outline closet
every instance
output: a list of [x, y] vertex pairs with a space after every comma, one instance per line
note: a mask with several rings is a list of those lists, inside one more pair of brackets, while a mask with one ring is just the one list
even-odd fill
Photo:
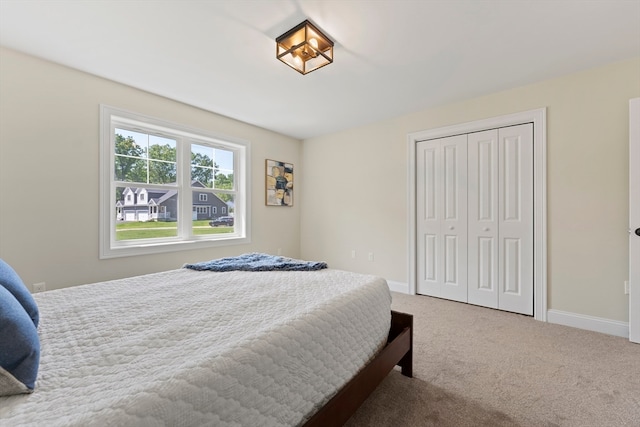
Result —
[[534, 313], [534, 214], [533, 123], [524, 124], [416, 142], [416, 250], [417, 266], [416, 289], [417, 293], [530, 315]]

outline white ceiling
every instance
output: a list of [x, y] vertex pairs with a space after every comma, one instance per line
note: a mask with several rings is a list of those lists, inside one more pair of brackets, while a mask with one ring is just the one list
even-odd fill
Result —
[[[640, 0], [331, 0], [196, 0], [55, 0], [0, 0], [0, 45], [17, 50], [300, 139], [304, 139], [452, 102], [490, 93], [640, 55]], [[308, 17], [335, 41], [334, 63], [304, 76], [275, 59], [275, 38]]]

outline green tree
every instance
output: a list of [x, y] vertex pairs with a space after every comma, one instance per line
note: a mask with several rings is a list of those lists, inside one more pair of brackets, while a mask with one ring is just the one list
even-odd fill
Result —
[[191, 174], [192, 180], [196, 180], [202, 183], [205, 187], [212, 188], [214, 177], [218, 170], [218, 165], [214, 163], [209, 156], [198, 153], [191, 152]]
[[141, 157], [145, 154], [143, 148], [136, 144], [135, 140], [130, 136], [126, 138], [119, 134], [116, 134], [115, 155], [115, 179], [120, 181], [141, 182], [146, 182], [146, 172], [144, 166], [145, 160]]
[[232, 173], [228, 175], [220, 174], [216, 174], [215, 177], [215, 188], [220, 189], [225, 189], [229, 190], [233, 189], [233, 175]]
[[[215, 174], [215, 189], [227, 189], [229, 190], [233, 189], [233, 173], [227, 175], [221, 174]], [[233, 196], [229, 194], [216, 193], [217, 196], [225, 202], [233, 201]]]
[[172, 183], [176, 182], [176, 177], [177, 173], [176, 168], [176, 148], [168, 144], [161, 145], [155, 144], [149, 147], [149, 182], [155, 184]]

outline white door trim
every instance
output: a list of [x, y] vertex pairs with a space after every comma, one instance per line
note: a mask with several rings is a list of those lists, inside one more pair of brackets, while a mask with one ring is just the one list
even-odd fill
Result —
[[420, 141], [526, 123], [533, 123], [534, 135], [533, 141], [534, 149], [534, 318], [543, 321], [547, 321], [547, 270], [546, 195], [546, 107], [522, 112], [428, 130], [421, 131], [408, 134], [407, 145], [408, 215], [407, 235], [408, 239], [408, 278], [410, 294], [416, 294], [416, 144]]
[[640, 267], [637, 262], [640, 257], [640, 238], [634, 234], [636, 228], [640, 227], [640, 109], [640, 98], [634, 98], [629, 101], [629, 163], [629, 237], [629, 338], [631, 342], [640, 343]]

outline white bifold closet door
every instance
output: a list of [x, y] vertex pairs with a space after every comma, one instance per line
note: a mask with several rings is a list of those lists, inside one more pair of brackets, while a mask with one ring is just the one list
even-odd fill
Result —
[[418, 220], [417, 229], [419, 240], [417, 247], [418, 267], [417, 293], [464, 302], [467, 302], [467, 196], [466, 192], [467, 172], [467, 135], [461, 135], [418, 143], [416, 155], [418, 165], [416, 179], [418, 180], [417, 215]]
[[533, 130], [532, 123], [421, 142], [417, 146], [417, 178], [418, 284], [417, 293], [455, 300], [529, 315], [533, 315]]

